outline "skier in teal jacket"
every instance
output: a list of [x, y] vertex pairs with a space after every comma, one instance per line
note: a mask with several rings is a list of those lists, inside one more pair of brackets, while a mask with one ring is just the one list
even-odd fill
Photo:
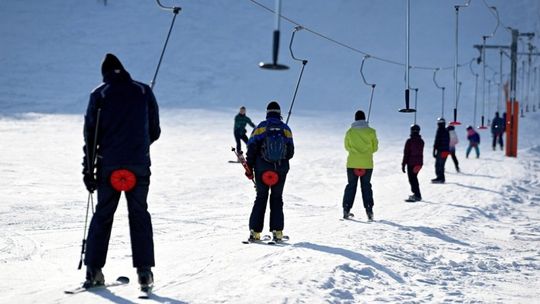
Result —
[[241, 154], [244, 152], [242, 152], [241, 141], [243, 141], [247, 145], [248, 141], [246, 125], [250, 124], [249, 125], [254, 128], [255, 124], [251, 120], [246, 114], [246, 109], [243, 105], [239, 111], [239, 113], [235, 116], [234, 131], [234, 135], [236, 143], [236, 151]]

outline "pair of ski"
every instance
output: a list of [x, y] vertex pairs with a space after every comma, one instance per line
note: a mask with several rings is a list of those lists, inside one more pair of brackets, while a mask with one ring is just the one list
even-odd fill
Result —
[[[361, 222], [361, 221], [354, 218], [354, 214], [353, 213], [349, 213], [349, 216], [346, 218], [340, 218], [340, 221], [352, 221]], [[374, 219], [373, 218], [369, 219], [369, 217], [367, 223], [374, 222]]]
[[[71, 289], [65, 290], [64, 293], [73, 295], [89, 291], [96, 291], [129, 284], [130, 281], [128, 277], [124, 276], [119, 276], [115, 281], [103, 284], [104, 285], [98, 285], [86, 288], [81, 286]], [[152, 287], [141, 287], [140, 292], [138, 298], [141, 299], [150, 299], [152, 292]]]
[[263, 235], [260, 240], [257, 240], [249, 239], [241, 242], [244, 244], [262, 244], [271, 245], [286, 244], [287, 241], [289, 241], [289, 236], [285, 236], [280, 240], [273, 239], [272, 236], [268, 235]]

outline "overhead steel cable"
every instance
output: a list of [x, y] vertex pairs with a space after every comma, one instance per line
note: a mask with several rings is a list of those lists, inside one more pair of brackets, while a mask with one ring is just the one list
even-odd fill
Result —
[[[365, 51], [359, 49], [343, 42], [337, 40], [310, 28], [282, 14], [279, 14], [280, 18], [296, 26], [301, 26], [305, 30], [313, 34], [334, 44], [338, 45], [342, 47], [363, 55], [368, 56], [372, 59], [391, 64], [404, 67], [406, 66], [406, 64], [398, 61], [376, 56]], [[454, 69], [455, 65], [443, 67], [417, 66], [411, 65], [410, 68], [413, 69], [434, 71], [435, 70], [450, 70]], [[249, 0], [249, 1], [263, 9], [275, 14], [275, 10], [255, 0]], [[458, 67], [466, 66], [468, 65], [468, 61], [458, 65]]]

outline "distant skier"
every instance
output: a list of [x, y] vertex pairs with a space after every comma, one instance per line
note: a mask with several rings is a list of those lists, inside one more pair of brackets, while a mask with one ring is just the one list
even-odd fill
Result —
[[[91, 93], [84, 124], [85, 156], [83, 163], [84, 182], [89, 192], [98, 191], [98, 203], [90, 225], [86, 247], [85, 265], [87, 266], [86, 280], [83, 286], [87, 288], [105, 284], [102, 269], [105, 263], [114, 216], [121, 194], [121, 181], [117, 183], [116, 177], [133, 181], [131, 190], [125, 190], [128, 208], [133, 264], [136, 268], [141, 288], [150, 288], [153, 283], [153, 274], [151, 269], [155, 264], [152, 225], [147, 203], [147, 197], [150, 180], [150, 145], [160, 137], [158, 105], [150, 87], [145, 84], [133, 80], [116, 56], [107, 54], [102, 64], [103, 83]], [[93, 155], [93, 145], [97, 146], [97, 155]], [[97, 127], [97, 143], [93, 141]], [[97, 166], [90, 162], [97, 158]]]
[[353, 206], [358, 186], [358, 178], [360, 182], [363, 203], [368, 219], [373, 221], [373, 208], [374, 204], [371, 180], [373, 169], [373, 155], [378, 149], [378, 142], [375, 129], [369, 127], [363, 111], [357, 111], [355, 114], [355, 119], [345, 136], [344, 142], [345, 148], [348, 153], [347, 164], [347, 173], [348, 183], [345, 188], [343, 200], [343, 218], [346, 219], [353, 215], [350, 212]]
[[449, 133], [449, 139], [450, 137], [449, 146], [449, 154], [451, 157], [455, 166], [456, 171], [460, 173], [459, 163], [456, 154], [456, 146], [459, 142], [459, 140], [454, 126], [448, 126], [447, 129]]
[[468, 126], [466, 130], [467, 130], [467, 138], [469, 142], [469, 145], [466, 151], [466, 158], [468, 158], [471, 151], [474, 147], [476, 154], [476, 158], [479, 158], [480, 154], [479, 146], [480, 142], [480, 135], [476, 132], [472, 126]]
[[246, 116], [246, 109], [243, 105], [240, 109], [239, 112], [235, 117], [234, 128], [234, 135], [236, 143], [236, 151], [240, 154], [244, 153], [242, 152], [241, 141], [247, 144], [248, 140], [247, 134], [246, 125], [250, 124], [249, 125], [254, 128], [255, 126], [249, 117]]
[[[269, 194], [270, 196], [270, 230], [275, 241], [281, 241], [283, 238], [284, 220], [283, 207], [283, 200], [282, 196], [287, 174], [289, 170], [289, 161], [294, 155], [294, 144], [291, 129], [282, 121], [280, 105], [276, 101], [272, 101], [267, 106], [267, 111], [266, 120], [261, 122], [253, 131], [248, 142], [247, 153], [247, 163], [252, 172], [254, 172], [256, 184], [256, 197], [249, 221], [250, 234], [249, 241], [255, 241], [260, 240], [264, 225], [264, 219]], [[254, 176], [248, 176], [251, 180]]]
[[433, 149], [433, 156], [436, 160], [435, 165], [436, 178], [431, 180], [433, 184], [434, 183], [445, 183], [445, 165], [448, 154], [449, 156], [450, 144], [450, 138], [449, 133], [445, 126], [446, 122], [444, 118], [439, 118], [437, 121], [438, 128], [436, 134]]
[[408, 174], [409, 181], [413, 195], [409, 196], [408, 201], [421, 201], [422, 197], [420, 191], [418, 179], [418, 174], [423, 165], [423, 158], [424, 142], [420, 135], [420, 126], [413, 124], [410, 129], [410, 138], [406, 141], [404, 150], [404, 154], [402, 164], [402, 172]]
[[491, 130], [493, 138], [492, 145], [493, 150], [496, 150], [496, 145], [498, 141], [501, 150], [503, 150], [504, 145], [503, 144], [503, 134], [505, 130], [505, 120], [501, 117], [500, 116], [499, 112], [495, 112], [495, 117], [492, 122], [491, 126]]

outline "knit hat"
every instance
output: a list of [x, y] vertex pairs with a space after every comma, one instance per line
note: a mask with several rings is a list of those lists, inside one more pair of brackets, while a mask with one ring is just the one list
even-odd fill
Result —
[[355, 119], [356, 121], [360, 120], [364, 120], [366, 119], [365, 114], [363, 111], [360, 110], [355, 113]]
[[420, 131], [420, 127], [419, 125], [413, 124], [410, 129], [411, 133], [419, 133]]
[[125, 71], [125, 70], [122, 64], [118, 58], [114, 55], [113, 54], [107, 53], [103, 61], [101, 68], [102, 75], [104, 76], [109, 73], [115, 71]]
[[446, 124], [446, 122], [444, 118], [441, 117], [437, 119], [437, 124], [444, 124], [442, 125]]
[[281, 112], [280, 105], [275, 101], [271, 101], [267, 106], [267, 113], [276, 113], [280, 114]]

